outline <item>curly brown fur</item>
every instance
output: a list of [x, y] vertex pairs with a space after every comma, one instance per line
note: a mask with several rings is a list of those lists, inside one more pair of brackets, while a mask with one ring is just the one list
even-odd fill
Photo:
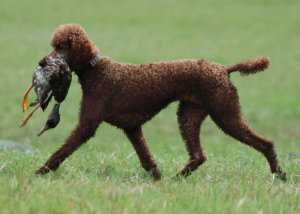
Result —
[[232, 66], [228, 66], [227, 69], [228, 72], [231, 73], [235, 71], [239, 71], [244, 75], [252, 74], [256, 73], [265, 69], [269, 66], [269, 59], [266, 57], [262, 57], [260, 58], [255, 60], [251, 60], [237, 64]]
[[107, 57], [102, 57], [95, 67], [90, 67], [89, 62], [99, 51], [80, 26], [75, 24], [66, 24], [58, 27], [53, 36], [52, 42], [53, 50], [49, 55], [54, 55], [58, 54], [63, 56], [71, 68], [78, 76], [83, 91], [79, 121], [77, 126], [60, 149], [55, 152], [41, 168], [35, 172], [42, 175], [50, 170], [56, 170], [63, 161], [85, 142], [94, 135], [101, 122], [107, 122], [123, 130], [131, 142], [141, 162], [143, 168], [150, 173], [156, 180], [161, 178], [160, 172], [148, 148], [142, 132], [142, 125], [148, 121], [169, 104], [175, 101], [179, 101], [178, 118], [181, 133], [190, 157], [188, 163], [178, 175], [187, 176], [201, 165], [206, 159], [199, 137], [201, 124], [208, 114], [215, 123], [227, 134], [261, 152], [269, 162], [272, 173], [276, 173], [281, 179], [286, 180], [286, 174], [280, 170], [273, 144], [270, 140], [259, 136], [249, 128], [242, 117], [237, 92], [229, 78], [230, 73], [237, 70], [245, 74], [256, 72], [267, 68], [269, 61], [266, 57], [230, 66], [226, 66], [203, 60], [182, 60], [140, 65], [118, 63]]

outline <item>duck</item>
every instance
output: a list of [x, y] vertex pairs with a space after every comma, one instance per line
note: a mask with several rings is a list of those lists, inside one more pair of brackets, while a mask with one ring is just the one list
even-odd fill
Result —
[[37, 135], [38, 136], [40, 137], [43, 133], [50, 129], [52, 129], [56, 127], [60, 121], [60, 116], [59, 111], [60, 103], [55, 103], [55, 104], [46, 122], [44, 126]]
[[[33, 73], [32, 81], [29, 87], [24, 94], [22, 104], [22, 108], [24, 113], [30, 107], [34, 107], [32, 111], [22, 120], [20, 127], [25, 126], [35, 111], [40, 108], [45, 111], [52, 98], [54, 97], [55, 103], [51, 112], [43, 128], [38, 134], [39, 137], [46, 131], [57, 126], [60, 121], [60, 117], [59, 110], [60, 105], [65, 99], [68, 93], [72, 78], [72, 72], [70, 68], [63, 58], [59, 56], [49, 56], [44, 63], [40, 62], [35, 69]], [[30, 92], [33, 87], [37, 96], [36, 100], [28, 105], [28, 97]]]

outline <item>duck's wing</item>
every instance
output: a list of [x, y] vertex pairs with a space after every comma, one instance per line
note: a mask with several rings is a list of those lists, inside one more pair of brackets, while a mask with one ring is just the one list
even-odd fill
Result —
[[56, 64], [55, 62], [56, 68], [51, 75], [50, 80], [49, 82], [52, 90], [53, 94], [55, 100], [60, 103], [63, 102], [66, 97], [71, 83], [72, 77], [72, 73], [69, 67], [66, 62], [62, 59], [57, 59]]
[[51, 78], [50, 83], [52, 89], [53, 95], [55, 100], [60, 103], [63, 102], [67, 95], [70, 85], [71, 84], [72, 76], [71, 72], [69, 72], [65, 71], [67, 72], [62, 72], [60, 75], [56, 76], [56, 75]]
[[53, 93], [51, 90], [50, 93], [49, 93], [47, 98], [45, 100], [41, 105], [41, 108], [44, 112], [45, 110], [52, 99], [53, 95]]
[[36, 91], [38, 101], [42, 104], [49, 98], [51, 91], [51, 86], [49, 82], [50, 74], [49, 76], [49, 72], [52, 72], [48, 70], [50, 69], [47, 67], [42, 68], [40, 65], [38, 65], [34, 72], [33, 76], [32, 83], [34, 87], [35, 93]]

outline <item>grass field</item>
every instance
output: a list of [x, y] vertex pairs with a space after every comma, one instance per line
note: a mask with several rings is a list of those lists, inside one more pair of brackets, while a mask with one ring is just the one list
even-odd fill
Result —
[[[0, 150], [0, 214], [25, 213], [198, 213], [300, 213], [300, 104], [299, 97], [300, 87], [299, 80], [300, 54], [299, 1], [259, 0], [202, 1], [196, 0], [185, 1], [175, 0], [148, 1], [144, 0], [120, 1], [113, 0], [61, 1], [56, 0], [41, 2], [30, 0], [19, 1], [1, 0], [0, 13], [0, 93], [0, 139], [21, 142], [36, 148], [33, 154]], [[245, 117], [253, 129], [274, 141], [282, 167], [290, 175], [286, 184], [276, 180], [273, 183], [267, 162], [261, 155], [252, 149], [223, 134], [209, 118], [205, 122], [202, 129], [202, 142], [209, 160], [187, 179], [179, 180], [170, 179], [184, 166], [188, 158], [177, 127], [176, 116], [177, 103], [172, 104], [144, 127], [145, 135], [152, 151], [164, 175], [164, 179], [159, 182], [153, 182], [142, 169], [131, 145], [120, 131], [106, 124], [101, 125], [96, 136], [69, 158], [56, 172], [37, 178], [33, 173], [37, 166], [42, 164], [62, 143], [76, 124], [81, 91], [75, 75], [67, 98], [61, 109], [62, 118], [58, 127], [39, 138], [35, 136], [44, 123], [49, 113], [37, 112], [25, 128], [19, 129], [19, 123], [24, 116], [20, 106], [23, 93], [30, 83], [33, 70], [39, 59], [51, 50], [49, 43], [54, 29], [61, 23], [79, 22], [98, 46], [102, 54], [111, 56], [115, 60], [133, 63], [145, 63], [170, 59], [193, 58], [202, 58], [225, 64], [232, 64], [245, 59], [266, 55], [271, 58], [271, 66], [265, 73], [244, 77], [234, 73], [231, 78], [239, 92], [241, 104]]]

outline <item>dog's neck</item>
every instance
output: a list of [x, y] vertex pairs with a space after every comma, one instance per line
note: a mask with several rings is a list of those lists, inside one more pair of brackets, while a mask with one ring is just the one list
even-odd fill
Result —
[[89, 70], [94, 70], [94, 69], [102, 58], [98, 50], [94, 50], [92, 51], [83, 51], [81, 52], [77, 51], [81, 54], [76, 54], [69, 55], [66, 57], [68, 63], [71, 68], [77, 75], [81, 75], [87, 72], [89, 72]]
[[101, 59], [102, 58], [99, 52], [90, 60], [90, 62], [89, 63], [92, 68], [94, 68]]

